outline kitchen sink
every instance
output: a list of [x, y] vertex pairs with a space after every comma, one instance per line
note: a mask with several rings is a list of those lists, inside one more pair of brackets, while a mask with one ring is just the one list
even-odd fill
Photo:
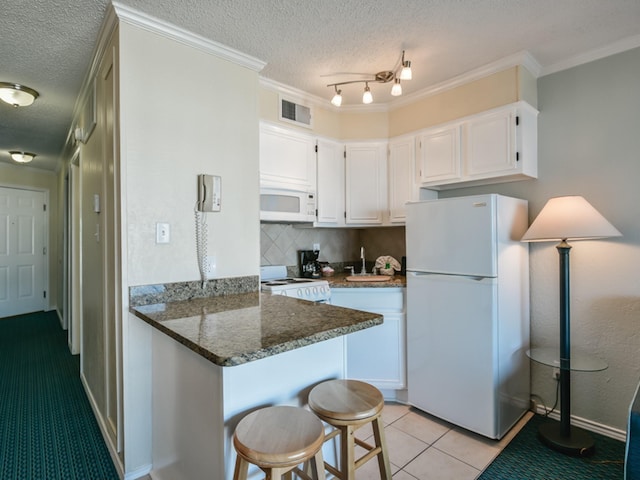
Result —
[[357, 274], [351, 275], [346, 277], [346, 281], [353, 282], [382, 282], [391, 280], [392, 276], [382, 275], [376, 275], [368, 273], [366, 274]]

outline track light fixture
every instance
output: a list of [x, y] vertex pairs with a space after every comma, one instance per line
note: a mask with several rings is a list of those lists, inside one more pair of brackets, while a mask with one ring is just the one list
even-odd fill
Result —
[[32, 104], [39, 95], [37, 91], [25, 86], [13, 83], [4, 82], [0, 82], [0, 99], [9, 104], [15, 107], [22, 106], [28, 106]]
[[391, 92], [392, 96], [398, 96], [402, 95], [402, 91], [401, 80], [412, 80], [411, 62], [405, 59], [405, 51], [403, 50], [401, 56], [393, 70], [382, 71], [374, 74], [363, 74], [363, 76], [372, 78], [353, 80], [328, 84], [327, 87], [334, 87], [335, 93], [331, 101], [334, 106], [339, 107], [342, 103], [342, 90], [337, 88], [342, 85], [357, 83], [365, 83], [365, 87], [362, 99], [363, 104], [368, 104], [373, 102], [373, 97], [368, 83], [385, 83], [394, 82]]
[[15, 161], [19, 163], [29, 163], [35, 158], [36, 154], [22, 151], [9, 151], [11, 158]]

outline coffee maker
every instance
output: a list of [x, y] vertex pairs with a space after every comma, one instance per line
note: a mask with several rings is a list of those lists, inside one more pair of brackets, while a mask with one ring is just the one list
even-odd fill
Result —
[[300, 272], [300, 276], [304, 278], [317, 278], [321, 277], [321, 267], [318, 261], [319, 254], [319, 250], [299, 250], [298, 253]]

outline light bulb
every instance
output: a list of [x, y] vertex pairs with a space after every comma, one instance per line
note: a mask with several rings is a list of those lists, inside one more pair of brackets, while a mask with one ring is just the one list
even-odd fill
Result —
[[363, 95], [362, 100], [363, 104], [369, 104], [373, 102], [373, 97], [371, 93], [370, 89], [367, 82]]
[[400, 79], [396, 78], [393, 86], [391, 90], [391, 95], [394, 96], [398, 96], [402, 95], [402, 87], [400, 83]]
[[340, 107], [342, 103], [342, 99], [341, 90], [336, 90], [336, 92], [331, 101], [332, 104], [337, 107]]
[[407, 60], [403, 62], [403, 67], [400, 74], [400, 79], [403, 80], [411, 80], [412, 78], [411, 62]]

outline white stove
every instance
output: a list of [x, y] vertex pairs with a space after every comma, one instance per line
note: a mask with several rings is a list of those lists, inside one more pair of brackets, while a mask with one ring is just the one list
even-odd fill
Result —
[[261, 276], [261, 291], [276, 295], [282, 295], [317, 302], [329, 303], [330, 298], [330, 288], [327, 280], [308, 278], [293, 278], [287, 277], [286, 266], [261, 266], [260, 270]]

